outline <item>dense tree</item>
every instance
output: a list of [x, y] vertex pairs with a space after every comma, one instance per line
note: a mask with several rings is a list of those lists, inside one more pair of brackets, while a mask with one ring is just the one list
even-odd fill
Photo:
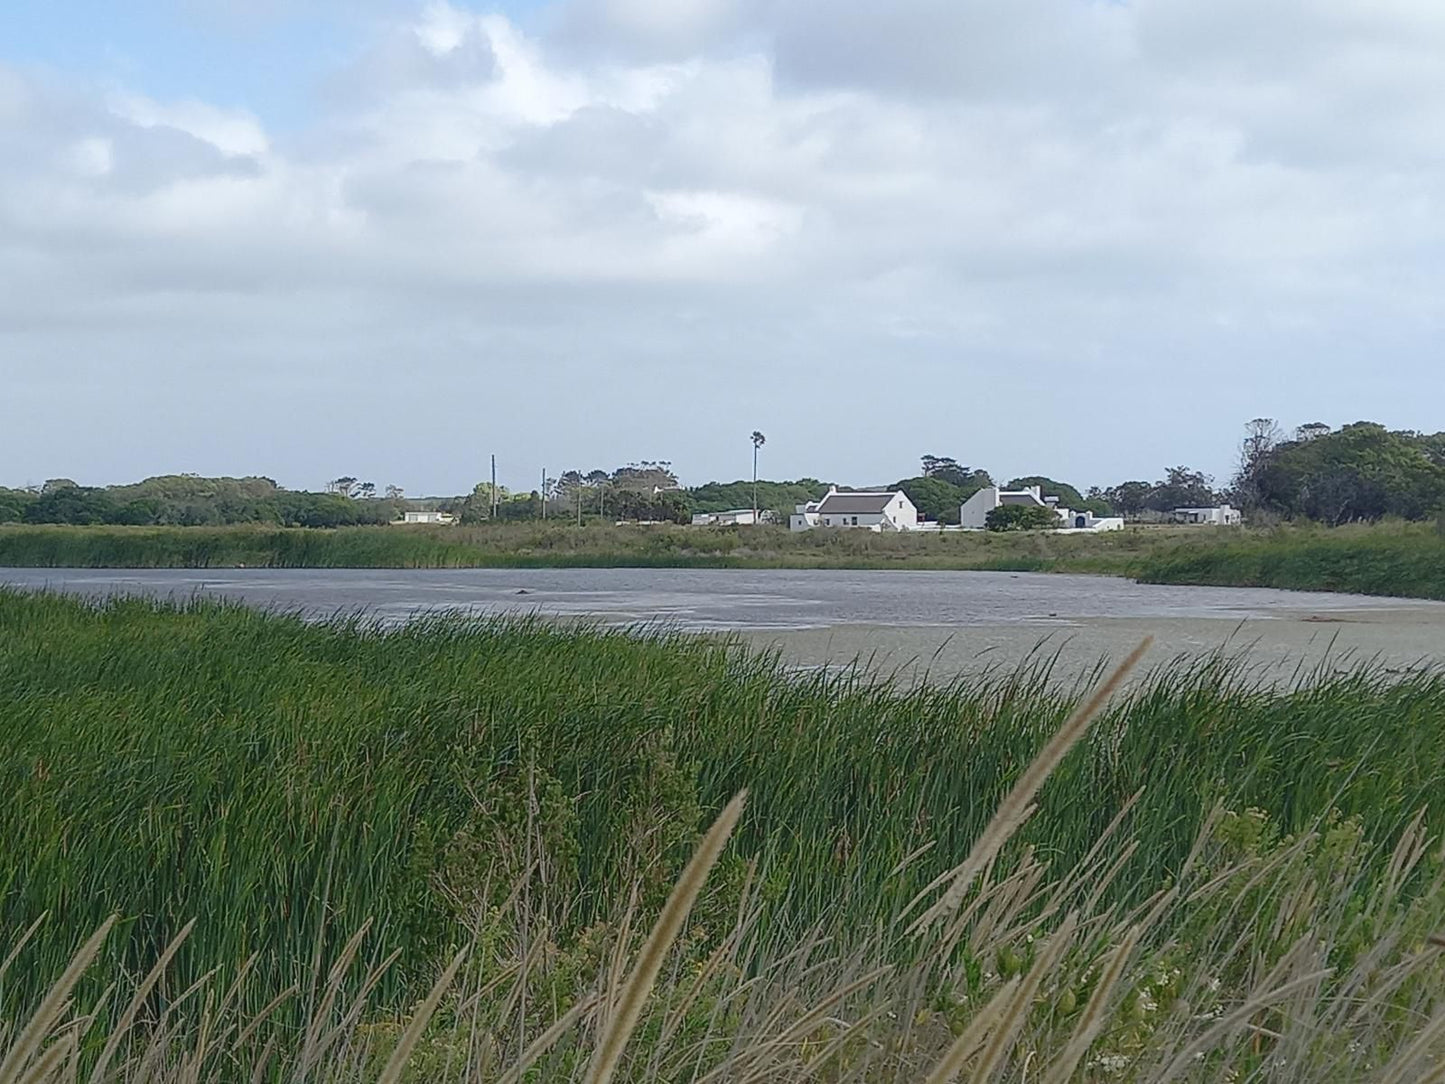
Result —
[[961, 504], [968, 498], [966, 492], [956, 485], [937, 477], [921, 476], [897, 481], [891, 488], [900, 489], [906, 494], [925, 519], [945, 524], [958, 524]]
[[54, 485], [48, 482], [38, 497], [23, 510], [23, 518], [26, 523], [50, 524], [92, 525], [113, 522], [117, 511], [114, 501], [104, 489], [74, 485]]
[[1392, 431], [1377, 423], [1359, 422], [1328, 433], [1312, 433], [1301, 439], [1284, 442], [1272, 449], [1258, 473], [1258, 506], [1287, 517], [1305, 517], [1333, 525], [1354, 520], [1374, 520], [1389, 515], [1412, 519], [1426, 519], [1445, 507], [1445, 467], [1441, 454], [1445, 447], [1445, 434], [1423, 435], [1408, 431]]
[[966, 492], [964, 499], [980, 489], [993, 484], [992, 480], [988, 472], [980, 469], [973, 469], [960, 465], [955, 458], [924, 455], [921, 459], [923, 477], [942, 481], [955, 486]]
[[1259, 476], [1267, 464], [1270, 456], [1284, 436], [1276, 421], [1271, 418], [1256, 418], [1246, 424], [1246, 432], [1239, 449], [1238, 466], [1232, 489], [1232, 497], [1243, 509], [1256, 509], [1260, 503]]
[[486, 522], [492, 518], [493, 494], [490, 482], [478, 482], [469, 495], [460, 502], [454, 502], [451, 509], [463, 525], [474, 525]]
[[1165, 479], [1155, 484], [1145, 503], [1146, 508], [1158, 512], [1169, 512], [1182, 507], [1208, 507], [1218, 503], [1220, 496], [1212, 487], [1213, 478], [1183, 465], [1167, 468]]
[[25, 509], [36, 499], [35, 493], [25, 490], [17, 490], [0, 487], [0, 523], [13, 522], [23, 521]]
[[903, 490], [925, 518], [944, 524], [958, 524], [961, 504], [979, 490], [994, 483], [987, 472], [962, 466], [954, 458], [926, 455], [921, 457], [923, 471], [921, 475], [896, 481], [891, 488]]
[[1046, 476], [1024, 476], [1009, 481], [1004, 488], [1014, 490], [1038, 486], [1043, 497], [1055, 497], [1061, 507], [1072, 509], [1082, 509], [1087, 500], [1075, 487], [1067, 483], [1057, 481]]
[[359, 480], [353, 476], [342, 476], [326, 483], [325, 490], [326, 494], [339, 495], [345, 497], [353, 497], [357, 495], [357, 491], [360, 484]]
[[635, 493], [654, 493], [678, 488], [678, 479], [669, 461], [642, 461], [628, 464], [613, 471], [610, 481], [611, 487], [617, 490]]
[[1060, 526], [1060, 519], [1051, 509], [1034, 505], [1002, 505], [989, 511], [985, 518], [986, 530], [999, 532], [1054, 529]]
[[[804, 478], [793, 481], [771, 481], [760, 478], [757, 483], [757, 498], [759, 510], [784, 518], [793, 511], [796, 505], [821, 498], [827, 491], [829, 485], [816, 479]], [[752, 507], [753, 493], [751, 480], [740, 480], [733, 482], [711, 482], [687, 489], [686, 495], [691, 511], [699, 513], [721, 512]]]
[[612, 494], [608, 512], [619, 520], [688, 523], [691, 515], [685, 493], [677, 490], [664, 491], [654, 494], [625, 489], [619, 489]]
[[1118, 515], [1135, 516], [1146, 510], [1148, 500], [1155, 487], [1153, 483], [1135, 480], [1124, 482], [1102, 491], [1103, 498]]

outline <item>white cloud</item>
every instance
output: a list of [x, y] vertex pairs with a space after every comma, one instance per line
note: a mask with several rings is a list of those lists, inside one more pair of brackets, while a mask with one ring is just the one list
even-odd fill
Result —
[[139, 95], [129, 94], [115, 97], [110, 109], [119, 117], [141, 128], [168, 128], [183, 132], [213, 146], [227, 156], [261, 156], [269, 150], [269, 141], [259, 121], [254, 117], [239, 111], [221, 109], [196, 101], [159, 103]]
[[[327, 115], [305, 132], [279, 131], [244, 112], [129, 93], [100, 98], [0, 69], [0, 273], [21, 287], [0, 300], [0, 348], [41, 402], [77, 375], [77, 357], [104, 358], [83, 379], [117, 389], [182, 374], [191, 409], [217, 415], [210, 461], [314, 481], [340, 470], [374, 472], [416, 488], [461, 488], [475, 472], [478, 440], [549, 466], [670, 455], [692, 476], [735, 473], [733, 431], [768, 430], [775, 471], [879, 482], [907, 472], [919, 451], [947, 452], [998, 470], [1106, 482], [1186, 459], [1223, 472], [1237, 420], [1263, 413], [1445, 427], [1425, 406], [1445, 388], [1434, 358], [1445, 277], [1445, 73], [1434, 60], [1445, 41], [1445, 17], [1434, 3], [1269, 0], [900, 0], [896, 3], [700, 0], [664, 7], [625, 0], [570, 0], [530, 33], [499, 15], [434, 3], [380, 35], [348, 70], [328, 73]], [[148, 469], [204, 469], [141, 402], [141, 426], [95, 430], [94, 471], [108, 477]], [[316, 409], [313, 431], [285, 444], [298, 464], [238, 462], [232, 449], [256, 447], [227, 417], [264, 411], [286, 389]], [[52, 474], [54, 418], [0, 405], [0, 455]], [[382, 440], [354, 418], [404, 409], [438, 415], [423, 441]]]

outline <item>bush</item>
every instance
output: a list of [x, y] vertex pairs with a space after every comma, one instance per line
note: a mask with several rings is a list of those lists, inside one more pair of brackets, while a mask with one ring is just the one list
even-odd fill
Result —
[[1044, 530], [1055, 529], [1060, 526], [1059, 516], [1050, 508], [1033, 505], [1002, 505], [989, 511], [986, 516], [986, 530], [998, 532]]

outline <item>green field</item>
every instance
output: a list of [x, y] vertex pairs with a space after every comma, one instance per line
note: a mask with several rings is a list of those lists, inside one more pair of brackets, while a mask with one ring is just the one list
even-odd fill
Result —
[[[663, 635], [642, 638], [523, 622], [439, 620], [386, 630], [353, 620], [314, 624], [226, 605], [83, 601], [0, 592], [0, 839], [0, 930], [18, 952], [0, 971], [0, 1052], [91, 930], [121, 916], [75, 991], [75, 1014], [101, 1004], [56, 1063], [89, 1065], [143, 976], [189, 919], [197, 924], [139, 1006], [112, 1069], [128, 1080], [153, 1056], [163, 1079], [371, 1079], [445, 961], [468, 946], [469, 960], [422, 1036], [410, 1079], [495, 1080], [572, 1007], [529, 1079], [580, 1079], [608, 1016], [588, 995], [620, 987], [641, 940], [705, 827], [735, 792], [749, 790], [746, 812], [658, 981], [620, 1078], [921, 1079], [970, 1023], [993, 1028], [1000, 1080], [1066, 1057], [1070, 1038], [1100, 1025], [1073, 1079], [1165, 1079], [1180, 1058], [1181, 1079], [1377, 1079], [1392, 1059], [1439, 1056], [1429, 1033], [1445, 975], [1425, 937], [1445, 930], [1440, 794], [1445, 783], [1445, 677], [1321, 676], [1294, 690], [1255, 689], [1228, 659], [1197, 662], [1140, 680], [1055, 771], [998, 862], [925, 937], [906, 933], [910, 902], [962, 859], [1031, 759], [1070, 712], [1073, 697], [1041, 688], [1039, 669], [902, 692], [849, 672], [799, 678], [728, 643]], [[200, 1057], [207, 1073], [187, 1077], [184, 1059]]]
[[247, 527], [128, 527], [0, 526], [0, 567], [163, 568], [237, 568], [701, 567], [734, 568], [934, 569], [1079, 572], [1121, 575], [1155, 583], [1257, 586], [1445, 599], [1445, 536], [1432, 525], [1393, 523], [1335, 528], [1283, 527], [1269, 530], [1137, 528], [1097, 535], [1052, 535], [1048, 533], [925, 533], [894, 535], [823, 530], [794, 534], [780, 528], [706, 528], [523, 523], [475, 528], [363, 527], [330, 530]]

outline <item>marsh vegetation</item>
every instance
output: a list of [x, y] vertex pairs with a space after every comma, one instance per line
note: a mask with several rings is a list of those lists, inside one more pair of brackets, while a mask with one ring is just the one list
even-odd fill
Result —
[[[13, 1055], [0, 1080], [95, 1080], [376, 1079], [401, 1048], [412, 1080], [498, 1081], [532, 1058], [531, 1079], [583, 1079], [607, 1045], [652, 928], [710, 823], [743, 790], [748, 802], [674, 938], [650, 951], [659, 968], [618, 1067], [619, 1080], [944, 1080], [1009, 1079], [1245, 1079], [1422, 1080], [1445, 1029], [1435, 934], [1445, 929], [1439, 790], [1445, 770], [1445, 678], [1361, 672], [1262, 690], [1222, 658], [1146, 674], [1105, 709], [1028, 803], [1012, 792], [1085, 692], [1047, 690], [1029, 670], [902, 692], [852, 672], [799, 677], [722, 641], [567, 629], [524, 621], [442, 619], [383, 629], [357, 619], [315, 623], [230, 606], [0, 594], [0, 693], [6, 738], [0, 856], [0, 1047]], [[105, 935], [68, 987], [66, 964], [97, 929]], [[990, 838], [998, 852], [960, 868]]]

